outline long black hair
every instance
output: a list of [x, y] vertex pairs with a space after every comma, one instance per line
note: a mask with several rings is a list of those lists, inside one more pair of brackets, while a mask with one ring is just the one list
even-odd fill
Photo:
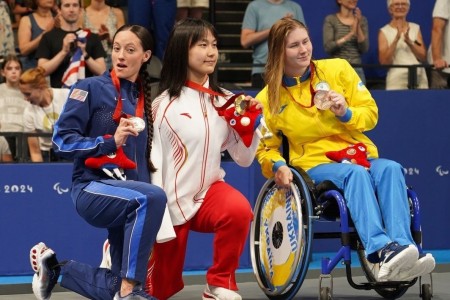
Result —
[[[203, 39], [209, 31], [217, 41], [218, 35], [214, 26], [205, 20], [199, 19], [187, 18], [178, 22], [174, 27], [169, 38], [163, 61], [163, 66], [161, 72], [161, 78], [159, 86], [159, 93], [168, 90], [169, 95], [172, 97], [178, 97], [187, 79], [189, 58], [189, 51], [199, 40]], [[209, 83], [212, 90], [219, 92], [221, 91], [216, 81], [215, 76], [210, 76]]]

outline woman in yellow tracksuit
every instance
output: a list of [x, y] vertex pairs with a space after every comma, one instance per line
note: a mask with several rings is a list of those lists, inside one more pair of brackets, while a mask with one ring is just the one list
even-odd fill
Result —
[[[264, 105], [264, 119], [272, 135], [262, 141], [257, 152], [257, 158], [266, 177], [274, 177], [277, 185], [287, 187], [292, 179], [292, 173], [279, 151], [283, 135], [287, 138], [289, 145], [289, 164], [297, 168], [303, 168], [317, 184], [327, 179], [343, 190], [347, 205], [360, 237], [364, 245], [370, 261], [380, 263], [380, 271], [377, 279], [381, 281], [400, 280], [408, 280], [433, 271], [435, 264], [434, 258], [429, 254], [420, 254], [411, 236], [409, 208], [404, 175], [402, 166], [394, 161], [379, 158], [376, 146], [363, 132], [374, 128], [378, 119], [378, 111], [375, 101], [354, 70], [348, 62], [342, 59], [312, 60], [312, 44], [306, 27], [299, 21], [289, 18], [283, 18], [272, 26], [269, 36], [269, 54], [265, 72], [267, 85], [256, 97]], [[325, 153], [329, 151], [337, 151], [361, 142], [366, 145], [370, 164], [369, 170], [357, 164], [336, 163], [327, 158]], [[313, 99], [320, 94], [326, 106], [315, 104]], [[326, 92], [318, 92], [319, 88]]]

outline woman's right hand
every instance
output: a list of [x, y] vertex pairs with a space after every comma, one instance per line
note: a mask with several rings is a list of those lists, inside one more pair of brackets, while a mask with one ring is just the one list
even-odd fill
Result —
[[114, 139], [116, 144], [117, 149], [118, 148], [124, 145], [125, 145], [127, 139], [129, 135], [138, 136], [138, 132], [134, 127], [134, 126], [133, 122], [129, 119], [125, 118], [121, 118], [118, 126], [114, 135]]
[[291, 183], [293, 179], [293, 175], [292, 172], [288, 166], [284, 165], [284, 166], [279, 167], [275, 174], [274, 178], [275, 182], [278, 187], [286, 188], [290, 187], [290, 183]]

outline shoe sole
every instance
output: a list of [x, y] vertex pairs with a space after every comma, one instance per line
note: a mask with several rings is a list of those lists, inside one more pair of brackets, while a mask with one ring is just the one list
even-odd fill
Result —
[[431, 273], [434, 269], [436, 264], [434, 259], [432, 255], [430, 254], [426, 254], [425, 256], [418, 260], [410, 270], [401, 272], [398, 275], [398, 280], [401, 281], [410, 281], [417, 277], [418, 277]]
[[388, 266], [390, 267], [382, 268], [386, 265], [381, 266], [378, 275], [378, 281], [389, 281], [394, 280], [396, 275], [402, 270], [410, 269], [418, 259], [419, 254], [418, 250], [415, 246], [411, 245], [399, 254], [395, 256], [389, 261]]
[[[46, 300], [50, 299], [51, 293], [45, 297], [46, 296], [42, 294], [46, 292], [50, 279], [41, 277], [42, 276], [48, 276], [48, 274], [43, 274], [47, 272], [41, 272], [42, 266], [42, 262], [43, 260], [47, 260], [53, 256], [55, 256], [55, 254], [53, 250], [48, 248], [46, 248], [40, 256], [40, 259], [36, 259], [38, 263], [36, 267], [37, 271], [33, 276], [32, 289], [35, 296], [38, 300]], [[44, 287], [43, 282], [47, 283]]]

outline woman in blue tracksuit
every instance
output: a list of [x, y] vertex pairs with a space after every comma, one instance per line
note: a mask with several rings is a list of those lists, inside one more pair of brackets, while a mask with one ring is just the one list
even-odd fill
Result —
[[[30, 256], [31, 262], [36, 273], [33, 280], [33, 290], [38, 299], [48, 299], [61, 272], [61, 286], [92, 299], [155, 299], [142, 291], [141, 284], [145, 281], [147, 261], [161, 224], [166, 202], [166, 197], [162, 189], [150, 184], [150, 172], [155, 170], [149, 158], [153, 133], [151, 113], [149, 77], [146, 71], [146, 66], [150, 59], [153, 44], [151, 36], [145, 28], [135, 25], [125, 25], [117, 31], [113, 40], [112, 71], [80, 81], [72, 88], [62, 113], [54, 128], [53, 143], [56, 153], [66, 158], [74, 159], [73, 182], [71, 194], [77, 211], [88, 223], [96, 227], [107, 228], [112, 260], [112, 270], [96, 268], [77, 262], [72, 261], [62, 264], [57, 262], [54, 251], [41, 243], [32, 248]], [[121, 154], [126, 154], [120, 160], [114, 160]]]

